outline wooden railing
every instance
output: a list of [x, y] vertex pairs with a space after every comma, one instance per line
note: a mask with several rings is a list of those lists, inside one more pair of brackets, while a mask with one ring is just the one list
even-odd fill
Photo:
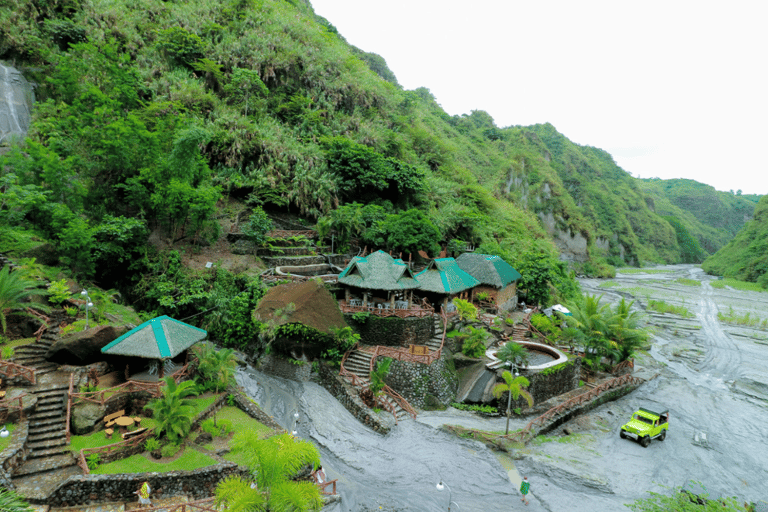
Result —
[[[11, 399], [3, 398], [0, 402], [0, 410], [5, 410], [9, 411], [15, 409], [19, 410], [19, 418], [24, 420], [23, 403], [23, 398], [29, 394], [23, 393]], [[18, 405], [13, 405], [13, 402], [15, 402], [18, 401]]]
[[71, 373], [67, 397], [67, 408], [65, 426], [66, 439], [66, 443], [69, 444], [71, 436], [70, 423], [72, 403], [72, 399], [74, 388], [74, 373]]
[[[90, 392], [72, 392], [70, 395], [72, 402], [81, 401], [86, 401], [98, 404], [103, 406], [109, 398], [117, 394], [145, 391], [149, 393], [154, 397], [158, 397], [162, 394], [161, 389], [165, 385], [164, 381], [148, 382], [129, 380], [127, 382], [111, 388]], [[190, 367], [189, 363], [178, 370], [170, 374], [177, 384], [185, 377], [189, 375]]]
[[220, 509], [215, 507], [214, 498], [213, 497], [191, 502], [183, 503], [176, 505], [161, 505], [143, 508], [133, 508], [132, 512], [151, 512], [156, 511], [161, 512], [220, 512]]
[[31, 383], [31, 385], [36, 385], [36, 371], [35, 369], [4, 360], [0, 360], [0, 374], [5, 378], [13, 378], [17, 377], [25, 379]]
[[638, 385], [645, 380], [627, 374], [607, 381], [584, 393], [578, 395], [550, 409], [545, 413], [529, 422], [524, 429], [509, 436], [510, 439], [523, 443], [529, 441], [533, 435], [534, 430], [545, 425], [549, 421], [559, 416], [596, 398], [606, 391], [629, 384], [634, 385]]
[[94, 453], [98, 454], [100, 457], [105, 454], [108, 454], [128, 448], [134, 447], [143, 443], [149, 436], [154, 434], [154, 427], [128, 440], [104, 446], [92, 448], [85, 448], [80, 450], [78, 460], [78, 464], [85, 474], [91, 474], [87, 464], [87, 458]]
[[[67, 398], [66, 434], [68, 444], [70, 439], [70, 422], [72, 405], [76, 400], [85, 401], [98, 404], [103, 407], [109, 398], [122, 393], [130, 393], [134, 392], [145, 391], [154, 397], [159, 397], [162, 393], [161, 389], [165, 381], [160, 381], [152, 383], [131, 380], [118, 386], [97, 391], [92, 392], [74, 393], [74, 374], [70, 374], [70, 385]], [[181, 368], [170, 375], [177, 384], [185, 377], [189, 375], [191, 368], [189, 362]]]
[[339, 301], [340, 308], [343, 313], [348, 313], [367, 312], [382, 317], [397, 317], [401, 318], [412, 317], [416, 317], [420, 318], [433, 315], [435, 310], [430, 306], [425, 307], [421, 306], [414, 307], [407, 309], [389, 309], [374, 307], [369, 304], [364, 306], [354, 306], [349, 304], [345, 301]]

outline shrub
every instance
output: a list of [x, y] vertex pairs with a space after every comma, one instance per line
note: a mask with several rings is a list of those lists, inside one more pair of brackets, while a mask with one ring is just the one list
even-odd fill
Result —
[[87, 458], [86, 462], [87, 462], [88, 469], [92, 471], [96, 469], [100, 463], [100, 455], [97, 453], [91, 453]]
[[145, 450], [149, 452], [155, 451], [156, 450], [160, 448], [160, 444], [159, 440], [153, 437], [149, 437], [146, 441], [144, 445]]
[[468, 357], [474, 358], [478, 358], [482, 357], [486, 350], [485, 343], [485, 339], [487, 338], [487, 334], [484, 330], [471, 327], [469, 327], [470, 334], [464, 341], [462, 348], [462, 353]]
[[66, 279], [62, 279], [62, 280], [51, 283], [48, 289], [50, 295], [48, 298], [49, 302], [55, 306], [61, 306], [62, 303], [70, 298], [71, 294]]
[[177, 454], [181, 447], [177, 444], [173, 443], [169, 443], [161, 448], [161, 453], [163, 457], [171, 457]]

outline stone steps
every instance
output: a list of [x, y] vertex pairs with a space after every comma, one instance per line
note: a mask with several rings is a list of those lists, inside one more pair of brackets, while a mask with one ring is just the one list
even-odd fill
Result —
[[72, 463], [66, 466], [52, 467], [12, 478], [12, 481], [17, 491], [29, 501], [34, 502], [44, 503], [48, 500], [48, 496], [57, 488], [59, 484], [71, 476], [82, 475], [82, 471], [74, 462], [74, 457], [70, 456]]

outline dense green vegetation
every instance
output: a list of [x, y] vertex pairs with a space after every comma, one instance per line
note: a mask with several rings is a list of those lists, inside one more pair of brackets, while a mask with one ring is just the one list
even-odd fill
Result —
[[485, 111], [449, 117], [426, 88], [404, 91], [381, 57], [350, 46], [328, 21], [315, 15], [309, 3], [250, 0], [160, 2], [151, 0], [80, 3], [9, 0], [0, 9], [0, 58], [11, 60], [37, 85], [33, 123], [24, 147], [14, 147], [0, 158], [0, 243], [18, 258], [42, 250], [48, 264], [65, 266], [78, 280], [116, 289], [146, 315], [167, 314], [199, 324], [225, 344], [240, 348], [259, 339], [249, 313], [264, 291], [253, 278], [224, 271], [202, 272], [185, 268], [177, 248], [210, 244], [220, 236], [216, 216], [234, 199], [254, 210], [244, 230], [249, 239], [261, 243], [271, 222], [263, 212], [294, 212], [324, 235], [337, 235], [345, 249], [354, 239], [362, 244], [406, 254], [472, 244], [483, 252], [500, 255], [521, 272], [520, 294], [527, 302], [547, 304], [575, 298], [579, 293], [571, 268], [561, 261], [554, 241], [575, 235], [586, 240], [586, 252], [572, 255], [578, 273], [612, 276], [612, 265], [696, 261], [701, 255], [685, 232], [702, 239], [684, 218], [679, 225], [655, 213], [640, 183], [617, 166], [610, 155], [597, 148], [575, 145], [550, 125], [499, 128]]
[[738, 234], [723, 248], [704, 262], [702, 266], [705, 271], [709, 273], [739, 280], [758, 283], [764, 288], [768, 288], [768, 197], [763, 195], [754, 211], [754, 218], [746, 224]]
[[708, 185], [687, 179], [676, 179], [664, 180], [653, 178], [639, 180], [641, 188], [647, 196], [651, 207], [656, 213], [665, 217], [674, 217], [694, 237], [698, 240], [703, 250], [710, 254], [715, 253], [729, 241], [752, 215], [759, 196], [742, 194], [740, 190], [736, 192], [721, 192]]

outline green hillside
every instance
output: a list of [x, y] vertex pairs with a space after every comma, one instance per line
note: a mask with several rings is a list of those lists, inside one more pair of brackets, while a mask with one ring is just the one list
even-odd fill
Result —
[[293, 213], [325, 233], [356, 238], [367, 245], [404, 253], [472, 243], [482, 251], [502, 255], [523, 274], [522, 288], [544, 303], [572, 296], [578, 288], [561, 255], [580, 272], [610, 276], [612, 265], [679, 262], [686, 259], [685, 234], [648, 206], [653, 204], [638, 182], [617, 166], [605, 151], [572, 143], [551, 125], [499, 128], [483, 110], [460, 116], [446, 115], [428, 89], [403, 90], [382, 57], [350, 46], [328, 21], [316, 15], [306, 1], [231, 0], [221, 1], [98, 0], [88, 3], [8, 0], [0, 6], [0, 58], [13, 63], [37, 86], [33, 124], [24, 148], [12, 148], [1, 157], [0, 242], [18, 257], [26, 255], [25, 241], [48, 242], [57, 261], [81, 279], [120, 289], [150, 312], [186, 315], [226, 302], [229, 293], [246, 293], [246, 280], [236, 276], [223, 283], [178, 267], [181, 259], [166, 247], [187, 244], [192, 248], [214, 243], [221, 235], [216, 219], [227, 215], [232, 201], [272, 213]]
[[707, 273], [733, 278], [741, 280], [760, 283], [764, 288], [768, 288], [768, 196], [763, 196], [755, 208], [753, 219], [746, 223], [733, 239], [715, 254], [705, 260], [702, 266]]
[[725, 245], [751, 217], [759, 196], [745, 196], [739, 192], [721, 192], [708, 185], [691, 180], [683, 179], [662, 180], [656, 178], [640, 180], [642, 190], [653, 200], [653, 206], [657, 214], [664, 216], [672, 216], [680, 220], [708, 253], [713, 254]]

